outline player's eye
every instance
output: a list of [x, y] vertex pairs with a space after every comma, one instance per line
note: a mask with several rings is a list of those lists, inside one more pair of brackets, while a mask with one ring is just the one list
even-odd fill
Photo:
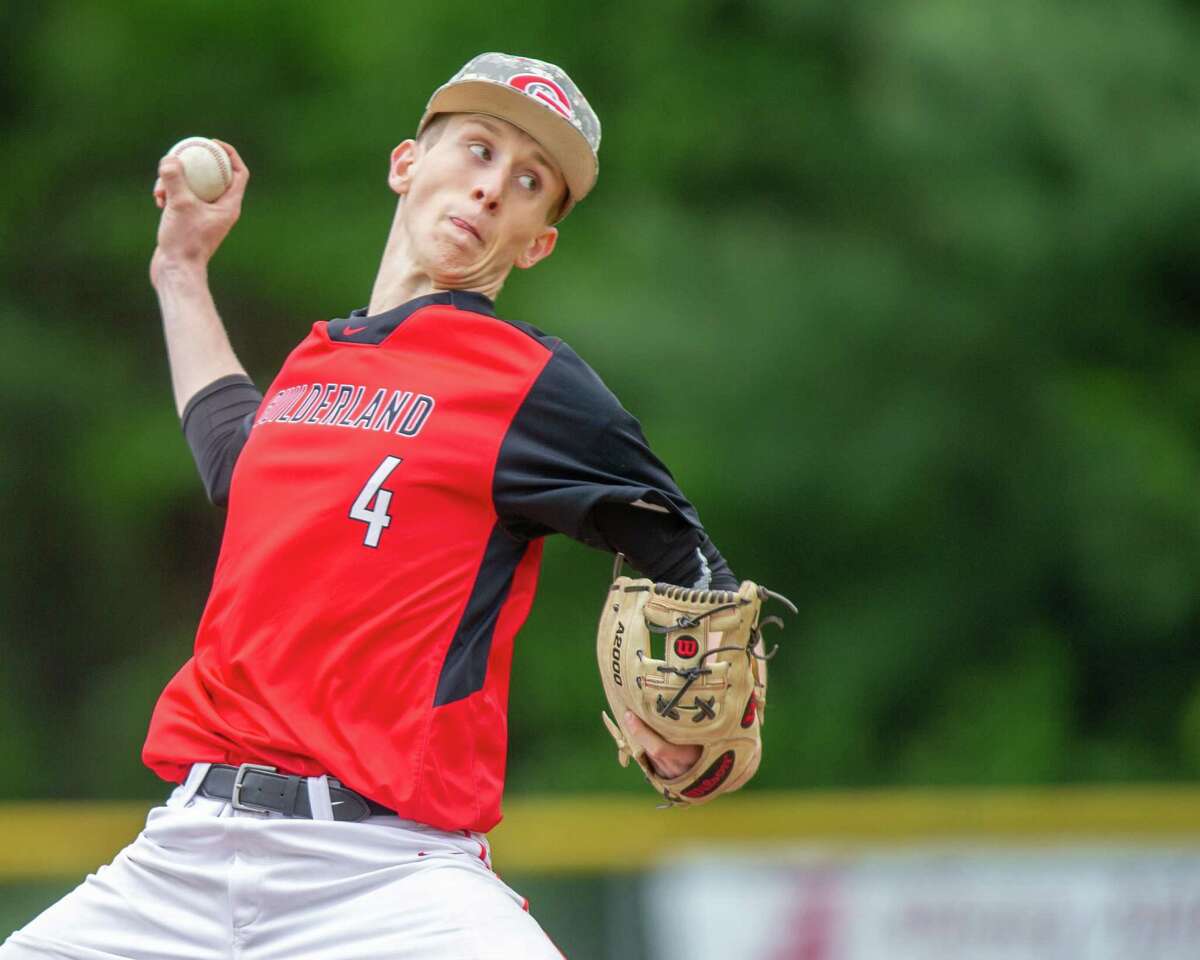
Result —
[[536, 177], [531, 174], [523, 174], [518, 177], [518, 181], [524, 189], [533, 192], [537, 190], [539, 183]]
[[485, 161], [491, 159], [491, 151], [486, 145], [479, 143], [473, 143], [469, 145], [470, 151], [478, 158]]

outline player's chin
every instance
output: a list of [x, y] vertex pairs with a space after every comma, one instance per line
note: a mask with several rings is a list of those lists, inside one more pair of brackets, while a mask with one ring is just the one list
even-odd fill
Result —
[[452, 289], [471, 289], [481, 284], [485, 285], [496, 276], [497, 269], [493, 259], [477, 249], [473, 251], [459, 249], [453, 246], [440, 248], [438, 255], [429, 262], [428, 267], [429, 275], [445, 288]]
[[443, 241], [434, 245], [425, 259], [427, 272], [432, 276], [441, 277], [465, 277], [476, 271], [479, 257], [477, 249], [472, 251], [453, 241]]

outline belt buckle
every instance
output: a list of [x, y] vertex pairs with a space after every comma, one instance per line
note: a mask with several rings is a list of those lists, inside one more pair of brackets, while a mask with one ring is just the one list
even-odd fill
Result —
[[245, 775], [251, 771], [255, 771], [267, 773], [277, 773], [277, 767], [248, 763], [243, 763], [238, 767], [232, 787], [231, 804], [234, 809], [249, 812], [260, 812], [267, 813], [272, 812], [272, 808], [245, 802], [241, 800], [241, 792]]

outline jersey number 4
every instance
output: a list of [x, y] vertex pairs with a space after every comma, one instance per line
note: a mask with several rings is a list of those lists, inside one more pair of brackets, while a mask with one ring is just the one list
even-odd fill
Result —
[[373, 548], [377, 548], [383, 530], [391, 524], [391, 517], [388, 511], [392, 497], [392, 492], [381, 488], [395, 468], [402, 462], [402, 457], [388, 456], [379, 465], [359, 493], [350, 509], [349, 518], [368, 524], [364, 538], [364, 545]]

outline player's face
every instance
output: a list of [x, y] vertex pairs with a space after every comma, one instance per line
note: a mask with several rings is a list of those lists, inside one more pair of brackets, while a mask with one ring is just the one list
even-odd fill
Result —
[[538, 143], [519, 128], [493, 117], [457, 113], [447, 118], [441, 135], [428, 144], [406, 141], [394, 150], [389, 183], [403, 198], [403, 220], [409, 248], [416, 265], [440, 286], [485, 289], [502, 281], [513, 266], [527, 268], [547, 257], [554, 247], [558, 231], [546, 222], [563, 195], [564, 180]]

